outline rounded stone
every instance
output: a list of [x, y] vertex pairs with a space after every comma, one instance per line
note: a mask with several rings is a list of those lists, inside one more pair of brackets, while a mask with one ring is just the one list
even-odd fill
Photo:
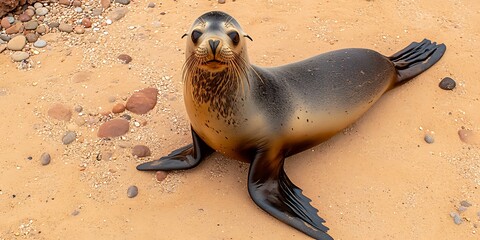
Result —
[[76, 7], [80, 7], [82, 4], [83, 3], [79, 0], [75, 0], [74, 2], [73, 0], [73, 6]]
[[49, 153], [44, 152], [41, 156], [40, 159], [40, 163], [45, 166], [46, 165], [48, 165], [51, 161], [51, 157]]
[[18, 62], [22, 61], [30, 57], [29, 53], [20, 51], [17, 51], [15, 52], [11, 55], [12, 60], [16, 62]]
[[26, 44], [26, 37], [22, 35], [18, 35], [10, 40], [7, 45], [7, 48], [14, 51], [19, 51], [23, 49]]
[[69, 33], [73, 31], [73, 29], [72, 25], [64, 23], [61, 23], [58, 27], [60, 31]]
[[127, 190], [127, 197], [129, 198], [133, 198], [137, 196], [138, 194], [138, 187], [134, 185], [130, 186]]
[[112, 111], [114, 113], [121, 113], [125, 111], [125, 109], [126, 109], [124, 104], [122, 103], [117, 103], [117, 104], [113, 106]]
[[453, 79], [449, 77], [445, 77], [444, 80], [443, 78], [439, 84], [439, 86], [441, 89], [448, 90], [453, 90], [455, 88], [456, 84], [456, 83]]
[[74, 107], [74, 110], [79, 113], [83, 111], [83, 107], [79, 105], [78, 105]]
[[65, 145], [67, 145], [75, 141], [76, 137], [77, 137], [76, 133], [72, 131], [68, 131], [63, 137], [62, 139], [62, 143]]
[[76, 25], [78, 26], [75, 26], [74, 31], [76, 34], [81, 34], [85, 33], [85, 29], [84, 26], [80, 25]]
[[31, 20], [32, 18], [32, 17], [25, 13], [22, 14], [21, 13], [18, 17], [18, 20], [22, 22], [27, 22]]
[[132, 148], [132, 155], [135, 156], [140, 157], [138, 158], [146, 157], [151, 155], [151, 151], [150, 150], [147, 146], [143, 145], [137, 145]]
[[8, 34], [15, 34], [23, 31], [24, 29], [23, 23], [21, 22], [17, 22], [10, 27], [5, 30], [5, 33]]
[[226, 1], [224, 0], [218, 0], [218, 3], [221, 4], [225, 4]]
[[8, 18], [4, 17], [0, 22], [0, 24], [3, 28], [7, 29], [7, 28], [11, 27], [11, 23], [9, 22]]
[[129, 129], [129, 122], [124, 119], [121, 118], [117, 119], [113, 119], [104, 123], [100, 126], [98, 131], [97, 136], [103, 138], [112, 137], [116, 137], [121, 136], [127, 133]]
[[33, 43], [37, 41], [38, 39], [38, 35], [34, 33], [28, 33], [25, 35], [27, 40], [29, 43]]
[[168, 172], [164, 171], [157, 171], [155, 175], [156, 180], [159, 182], [163, 181], [168, 175]]
[[39, 2], [37, 2], [32, 6], [36, 9], [43, 7], [43, 4]]
[[127, 64], [131, 62], [132, 61], [132, 57], [126, 54], [120, 54], [118, 57], [118, 58], [122, 63]]
[[126, 108], [130, 111], [137, 114], [144, 114], [151, 110], [155, 107], [157, 101], [157, 97], [158, 91], [156, 88], [146, 88], [135, 93], [128, 99], [126, 104]]
[[92, 25], [92, 23], [90, 19], [88, 18], [84, 18], [83, 20], [82, 18], [81, 24], [86, 28], [90, 28]]
[[33, 47], [41, 48], [45, 47], [47, 44], [47, 42], [41, 39], [38, 39], [33, 45], [35, 46]]
[[36, 28], [36, 32], [40, 34], [45, 34], [47, 32], [47, 28], [46, 25], [41, 25]]
[[37, 21], [31, 21], [24, 23], [24, 28], [27, 30], [35, 30], [38, 26], [39, 25]]
[[116, 0], [113, 2], [118, 3], [124, 5], [128, 5], [130, 2], [130, 0]]
[[80, 7], [76, 7], [75, 6], [74, 11], [78, 13], [82, 13], [83, 11], [84, 10]]
[[60, 23], [56, 22], [52, 22], [48, 23], [48, 26], [51, 28], [58, 28], [60, 25]]
[[59, 103], [55, 103], [48, 111], [48, 115], [53, 118], [59, 120], [64, 121], [68, 121], [71, 119], [72, 113], [70, 109], [63, 105]]
[[43, 16], [47, 14], [48, 13], [48, 9], [44, 7], [40, 7], [42, 8], [39, 8], [35, 10], [36, 15], [41, 16]]
[[35, 15], [35, 11], [34, 10], [29, 8], [30, 9], [26, 9], [24, 13], [30, 16], [31, 17], [33, 17]]
[[424, 137], [425, 142], [429, 143], [430, 144], [434, 143], [434, 139], [432, 135], [428, 134], [427, 133]]
[[156, 6], [154, 2], [150, 2], [149, 4], [148, 2], [148, 8], [154, 8]]
[[458, 131], [458, 134], [461, 141], [468, 144], [480, 144], [480, 135], [479, 135], [475, 132], [471, 130], [466, 129], [462, 129]]

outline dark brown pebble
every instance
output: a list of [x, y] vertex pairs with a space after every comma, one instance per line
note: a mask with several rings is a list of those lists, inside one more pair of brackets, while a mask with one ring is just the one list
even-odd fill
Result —
[[157, 171], [155, 175], [156, 180], [160, 182], [164, 180], [167, 177], [168, 173], [169, 172], [163, 171]]
[[127, 133], [129, 129], [129, 123], [127, 120], [123, 119], [113, 119], [101, 125], [98, 131], [97, 136], [102, 138], [107, 137], [116, 137], [121, 136]]
[[118, 57], [118, 59], [122, 61], [122, 63], [127, 64], [131, 62], [132, 61], [132, 57], [126, 54], [120, 54]]
[[149, 156], [151, 155], [151, 151], [150, 150], [147, 146], [143, 145], [137, 145], [133, 147], [132, 151], [132, 155], [135, 156], [140, 157], [138, 158]]
[[449, 77], [445, 77], [444, 80], [443, 78], [439, 84], [439, 86], [441, 89], [448, 90], [453, 90], [455, 88], [456, 84], [456, 83], [453, 79]]

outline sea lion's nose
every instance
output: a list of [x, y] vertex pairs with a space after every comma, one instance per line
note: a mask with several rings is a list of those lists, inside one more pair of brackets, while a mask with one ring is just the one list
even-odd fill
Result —
[[210, 48], [211, 46], [212, 54], [214, 55], [216, 54], [216, 50], [220, 42], [220, 40], [214, 40], [210, 39], [209, 42]]

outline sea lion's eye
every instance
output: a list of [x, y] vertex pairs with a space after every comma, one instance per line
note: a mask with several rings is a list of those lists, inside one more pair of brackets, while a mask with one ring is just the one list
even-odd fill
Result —
[[198, 41], [198, 40], [202, 34], [203, 33], [197, 30], [194, 30], [191, 35], [191, 37], [194, 44], [195, 42], [195, 45]]
[[234, 31], [229, 33], [228, 34], [228, 35], [231, 39], [232, 41], [235, 45], [239, 43], [240, 39], [238, 32]]

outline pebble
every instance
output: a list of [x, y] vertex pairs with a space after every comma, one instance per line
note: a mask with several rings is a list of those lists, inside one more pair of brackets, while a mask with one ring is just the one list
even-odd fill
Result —
[[445, 77], [444, 80], [443, 78], [439, 84], [439, 86], [441, 89], [448, 90], [453, 90], [455, 88], [456, 84], [456, 83], [453, 79], [449, 77]]
[[459, 206], [457, 210], [458, 210], [459, 213], [465, 212], [468, 208], [464, 206]]
[[159, 182], [163, 181], [167, 176], [168, 174], [168, 172], [164, 171], [157, 171], [155, 175], [156, 180]]
[[24, 28], [27, 30], [35, 30], [38, 26], [39, 25], [37, 21], [31, 21], [24, 23]]
[[107, 9], [110, 5], [110, 0], [100, 0], [100, 3], [103, 9]]
[[47, 14], [48, 13], [48, 9], [44, 7], [40, 7], [42, 8], [39, 8], [35, 10], [36, 15], [41, 16], [43, 16]]
[[15, 22], [15, 18], [12, 16], [8, 16], [6, 17], [10, 24], [13, 24]]
[[5, 28], [6, 29], [10, 27], [11, 25], [8, 19], [9, 18], [4, 17], [0, 22], [1, 27]]
[[132, 117], [131, 116], [127, 114], [122, 114], [124, 115], [120, 116], [128, 121], [130, 121]]
[[126, 8], [119, 7], [112, 10], [110, 14], [108, 15], [108, 19], [111, 19], [113, 21], [117, 21], [124, 17], [128, 11]]
[[47, 31], [47, 27], [45, 25], [41, 25], [36, 28], [36, 32], [40, 34], [45, 34]]
[[85, 33], [85, 29], [83, 25], [77, 25], [76, 27], [75, 25], [74, 32], [77, 34], [81, 34]]
[[27, 40], [29, 43], [33, 43], [37, 41], [38, 39], [38, 35], [34, 33], [28, 33], [25, 35]]
[[47, 25], [51, 28], [58, 28], [60, 25], [60, 23], [56, 22], [51, 22]]
[[460, 205], [465, 207], [469, 207], [473, 205], [472, 204], [465, 200], [464, 200], [460, 202]]
[[139, 91], [135, 93], [127, 100], [126, 107], [129, 111], [138, 114], [144, 114], [153, 109], [155, 106], [157, 102], [157, 98], [158, 90], [155, 88], [146, 88], [144, 89]]
[[38, 39], [33, 45], [35, 46], [33, 47], [41, 48], [45, 47], [47, 44], [47, 42], [41, 39]]
[[55, 103], [48, 111], [48, 115], [53, 118], [59, 120], [64, 121], [68, 121], [71, 119], [72, 113], [70, 109], [63, 105], [59, 103]]
[[44, 152], [41, 156], [40, 159], [40, 163], [45, 166], [46, 165], [48, 165], [50, 163], [51, 159], [51, 157], [49, 153]]
[[426, 134], [424, 138], [425, 142], [429, 143], [430, 144], [434, 143], [434, 139], [432, 135], [428, 134]]
[[143, 145], [137, 145], [133, 147], [132, 151], [132, 155], [135, 156], [140, 157], [138, 158], [146, 157], [151, 155], [151, 151], [150, 150], [147, 146]]
[[458, 134], [461, 141], [468, 144], [480, 144], [480, 136], [471, 130], [463, 129], [462, 129], [458, 131]]
[[25, 13], [22, 14], [21, 13], [18, 17], [18, 20], [22, 22], [27, 22], [31, 20], [32, 18], [32, 17]]
[[29, 58], [29, 53], [20, 51], [18, 51], [14, 52], [11, 56], [12, 60], [16, 62], [19, 62], [24, 60], [28, 58]]
[[117, 119], [113, 119], [104, 123], [100, 126], [98, 131], [97, 136], [103, 138], [112, 137], [116, 137], [121, 136], [127, 133], [129, 129], [129, 122], [124, 119], [121, 118]]
[[225, 4], [226, 1], [224, 0], [218, 0], [218, 3], [221, 4]]
[[59, 0], [58, 3], [64, 5], [69, 6], [70, 4], [70, 0]]
[[148, 8], [154, 8], [156, 6], [154, 2], [150, 2], [149, 4], [148, 2]]
[[74, 210], [71, 214], [73, 216], [77, 216], [80, 212], [78, 210]]
[[102, 13], [103, 9], [101, 8], [96, 8], [92, 10], [92, 16], [100, 16]]
[[62, 141], [64, 145], [67, 145], [71, 143], [75, 140], [77, 136], [75, 132], [71, 131], [67, 131], [65, 135], [63, 136]]
[[60, 31], [69, 33], [73, 31], [73, 29], [72, 25], [64, 23], [61, 23], [58, 27]]
[[120, 54], [118, 57], [118, 59], [122, 61], [122, 63], [127, 64], [131, 62], [132, 61], [132, 57], [126, 54]]
[[129, 198], [133, 198], [137, 196], [138, 194], [138, 187], [134, 185], [130, 186], [127, 190], [127, 197]]
[[36, 9], [43, 7], [43, 4], [39, 2], [37, 2], [32, 6]]
[[7, 45], [5, 44], [1, 44], [0, 47], [0, 53], [2, 53], [7, 47]]
[[81, 24], [86, 28], [90, 28], [92, 25], [92, 23], [90, 19], [88, 18], [83, 18]]
[[80, 0], [74, 0], [73, 2], [73, 6], [76, 7], [81, 7], [82, 3]]
[[5, 30], [5, 33], [10, 35], [11, 34], [15, 34], [20, 32], [23, 31], [24, 27], [22, 22], [18, 22], [12, 25], [12, 26]]
[[128, 5], [130, 2], [130, 0], [116, 0], [113, 2], [125, 5]]
[[126, 108], [125, 109], [125, 105], [121, 103], [117, 103], [117, 104], [113, 106], [112, 111], [114, 113], [120, 113], [124, 112]]
[[80, 7], [76, 7], [75, 6], [74, 11], [78, 13], [82, 13], [83, 11], [84, 10]]
[[459, 214], [455, 212], [451, 212], [450, 215], [452, 217], [455, 224], [459, 225], [463, 222]]
[[77, 126], [83, 126], [86, 122], [87, 121], [83, 118], [80, 117], [75, 119], [75, 124], [76, 122]]
[[5, 34], [0, 34], [0, 39], [2, 39], [2, 40], [7, 42], [11, 40], [11, 37]]
[[23, 49], [26, 44], [26, 37], [22, 35], [18, 35], [10, 40], [7, 45], [8, 49], [15, 51], [19, 51]]
[[74, 110], [79, 113], [83, 111], [83, 107], [79, 105], [78, 105], [74, 107]]

